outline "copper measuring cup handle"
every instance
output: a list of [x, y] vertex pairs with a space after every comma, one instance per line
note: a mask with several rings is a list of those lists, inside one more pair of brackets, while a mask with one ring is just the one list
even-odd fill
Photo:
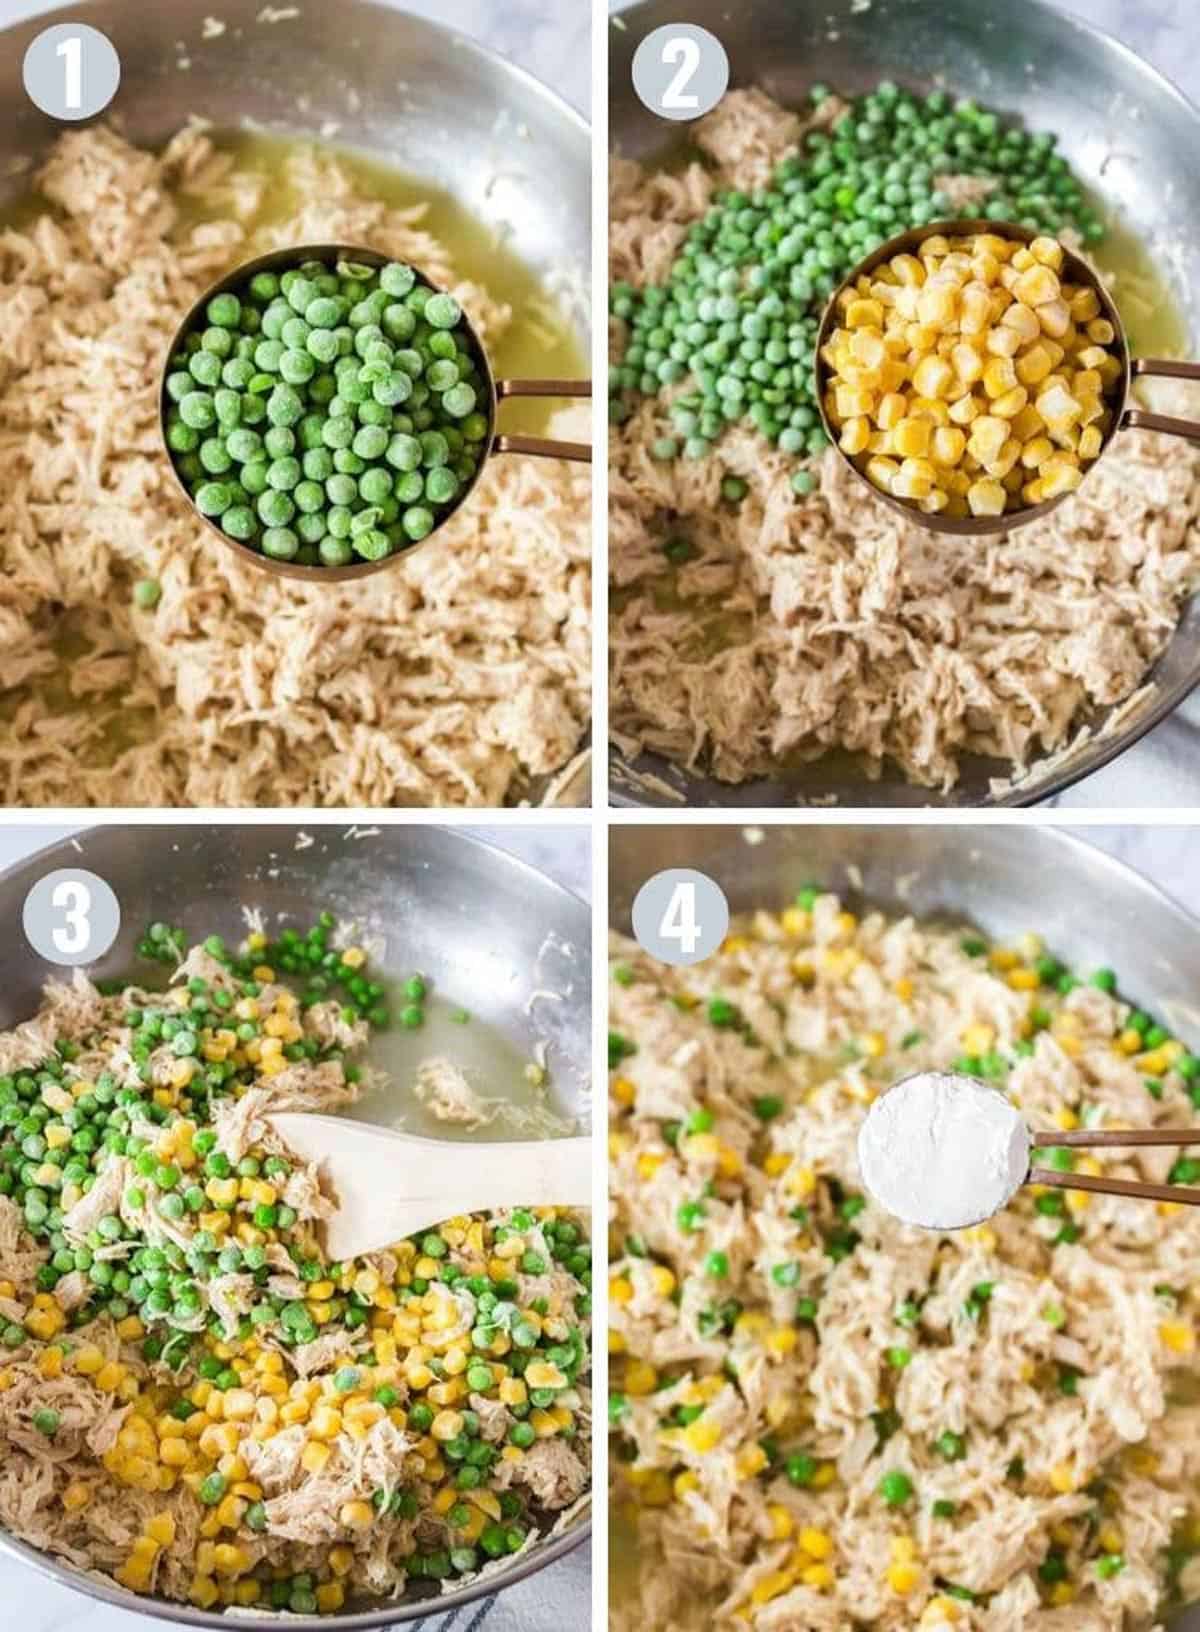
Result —
[[[563, 441], [500, 433], [496, 437], [492, 450], [499, 453], [514, 453], [563, 459], [590, 464], [592, 457], [590, 444]], [[510, 398], [592, 398], [592, 384], [588, 380], [532, 379], [528, 380], [497, 380], [495, 388], [497, 402]]]
[[[1162, 415], [1135, 407], [1126, 410], [1121, 422], [1122, 428], [1126, 427], [1152, 430], [1182, 437], [1194, 442], [1200, 442], [1200, 422]], [[1135, 358], [1130, 361], [1131, 376], [1174, 378], [1200, 382], [1200, 363], [1148, 358]]]

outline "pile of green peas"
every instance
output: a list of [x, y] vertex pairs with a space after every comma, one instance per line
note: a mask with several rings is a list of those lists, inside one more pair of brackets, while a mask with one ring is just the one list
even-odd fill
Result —
[[309, 566], [341, 567], [378, 561], [426, 538], [458, 505], [477, 473], [490, 434], [490, 389], [457, 300], [421, 282], [412, 267], [393, 262], [377, 268], [342, 259], [333, 265], [308, 260], [282, 273], [262, 271], [208, 301], [203, 320], [186, 334], [165, 378], [165, 436], [179, 475], [198, 510], [232, 539], [273, 559]]
[[[235, 1093], [242, 1074], [228, 1061], [204, 1061], [201, 1034], [204, 1027], [232, 1027], [244, 1043], [262, 1035], [262, 1023], [229, 1015], [237, 997], [199, 976], [189, 978], [187, 1007], [149, 1002], [121, 1016], [130, 1033], [129, 1050], [141, 1086], [123, 1085], [112, 1071], [99, 1072], [91, 1090], [56, 1112], [45, 1096], [67, 1090], [66, 1067], [79, 1055], [78, 1045], [64, 1039], [36, 1069], [0, 1074], [0, 1194], [18, 1204], [27, 1230], [48, 1254], [35, 1275], [37, 1290], [52, 1293], [63, 1276], [80, 1271], [89, 1281], [88, 1299], [71, 1316], [73, 1326], [82, 1326], [102, 1312], [115, 1321], [136, 1313], [148, 1328], [143, 1357], [180, 1371], [189, 1361], [195, 1334], [172, 1328], [172, 1322], [192, 1319], [205, 1305], [201, 1286], [214, 1276], [240, 1272], [254, 1277], [257, 1292], [238, 1335], [247, 1336], [266, 1325], [289, 1345], [312, 1341], [320, 1333], [303, 1301], [277, 1298], [265, 1289], [270, 1270], [264, 1249], [219, 1241], [203, 1229], [195, 1231], [186, 1249], [172, 1241], [149, 1243], [115, 1212], [101, 1216], [81, 1246], [67, 1240], [58, 1193], [69, 1184], [89, 1191], [110, 1151], [126, 1157], [133, 1167], [125, 1201], [138, 1210], [151, 1201], [163, 1216], [182, 1225], [213, 1206], [202, 1187], [209, 1179], [264, 1178], [282, 1186], [291, 1171], [285, 1158], [245, 1156], [235, 1165], [219, 1150], [213, 1129], [201, 1125], [192, 1142], [202, 1166], [191, 1174], [157, 1158], [148, 1139], [132, 1130], [136, 1122], [166, 1126], [182, 1113], [202, 1124], [211, 1120], [213, 1101]], [[336, 919], [324, 911], [308, 931], [283, 929], [277, 939], [247, 953], [230, 952], [221, 936], [211, 935], [200, 944], [237, 979], [237, 995], [256, 998], [262, 990], [252, 971], [266, 962], [280, 975], [298, 978], [300, 1008], [343, 998], [342, 1018], [380, 1028], [391, 1023], [383, 988], [365, 967], [352, 968], [328, 942]], [[278, 1229], [301, 1281], [322, 1280], [331, 1270], [319, 1257], [307, 1258], [287, 1242], [297, 1213], [281, 1201], [252, 1209], [252, 1221], [262, 1229]], [[164, 1047], [197, 1067], [176, 1111], [154, 1101], [152, 1055]], [[139, 938], [138, 955], [174, 968], [186, 953], [187, 937], [178, 927], [156, 922]], [[288, 1063], [342, 1059], [341, 1051], [309, 1037], [284, 1046]], [[332, 1302], [333, 1315], [350, 1330], [367, 1323], [369, 1306], [353, 1292]], [[0, 1346], [18, 1348], [28, 1336], [20, 1322], [0, 1322]], [[67, 1125], [70, 1143], [50, 1148], [43, 1131], [50, 1121]], [[117, 1260], [99, 1256], [102, 1248], [128, 1243], [131, 1253]], [[361, 1068], [342, 1061], [347, 1081], [358, 1081]], [[111, 995], [124, 989], [117, 980], [101, 987]]]
[[[967, 98], [953, 101], [942, 89], [919, 98], [884, 80], [873, 92], [857, 99], [830, 131], [812, 130], [761, 191], [725, 190], [687, 233], [664, 284], [637, 288], [620, 281], [610, 289], [610, 310], [628, 326], [623, 358], [609, 371], [610, 421], [621, 425], [641, 398], [686, 385], [670, 402], [674, 433], [656, 439], [649, 450], [659, 461], [705, 458], [730, 424], [747, 420], [785, 454], [810, 458], [826, 445], [815, 396], [813, 353], [822, 310], [831, 293], [859, 261], [894, 235], [930, 222], [974, 217], [1015, 221], [1050, 235], [1073, 229], [1089, 246], [1103, 238], [1104, 228], [1050, 134], [1028, 134]], [[995, 184], [981, 203], [956, 209], [934, 178], [949, 174], [989, 180]], [[791, 481], [798, 495], [812, 491], [812, 472], [797, 469]], [[724, 498], [737, 503], [746, 485], [733, 477], [722, 488]], [[832, 93], [819, 84], [809, 94], [816, 108]]]

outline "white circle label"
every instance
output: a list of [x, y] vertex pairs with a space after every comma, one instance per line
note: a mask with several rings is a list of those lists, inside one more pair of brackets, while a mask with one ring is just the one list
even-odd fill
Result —
[[110, 949], [119, 934], [121, 919], [119, 903], [111, 887], [100, 876], [80, 868], [64, 868], [46, 875], [30, 889], [24, 904], [22, 921], [25, 937], [35, 952], [50, 964], [72, 967], [93, 963]]
[[674, 121], [694, 120], [713, 110], [724, 95], [730, 79], [729, 59], [719, 39], [709, 31], [696, 25], [681, 23], [661, 26], [647, 35], [638, 46], [631, 65], [634, 90], [644, 105], [661, 118]]
[[694, 869], [667, 869], [651, 877], [639, 890], [631, 910], [634, 937], [643, 950], [663, 963], [680, 967], [698, 964], [717, 950], [729, 929], [729, 907], [723, 891], [710, 877]]
[[55, 119], [74, 122], [93, 117], [109, 106], [120, 84], [121, 66], [117, 51], [107, 36], [89, 25], [75, 22], [53, 25], [39, 34], [29, 45], [23, 61], [23, 81], [28, 96], [41, 111]]

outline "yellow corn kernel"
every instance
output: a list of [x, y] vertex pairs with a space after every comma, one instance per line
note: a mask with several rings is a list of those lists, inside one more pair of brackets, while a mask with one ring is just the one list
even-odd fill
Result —
[[871, 434], [870, 423], [866, 415], [856, 415], [845, 420], [839, 438], [838, 446], [846, 453], [852, 457], [867, 450]]
[[786, 1540], [792, 1535], [794, 1528], [794, 1520], [788, 1509], [781, 1504], [767, 1504], [766, 1512], [771, 1528], [771, 1540]]
[[1091, 424], [1084, 427], [1080, 434], [1079, 443], [1076, 451], [1081, 461], [1094, 459], [1099, 455], [1103, 442], [1103, 433], [1097, 425]]
[[817, 1590], [828, 1590], [833, 1586], [835, 1578], [834, 1573], [830, 1566], [824, 1563], [813, 1563], [802, 1570], [801, 1579], [804, 1584]]
[[630, 1107], [636, 1102], [636, 1087], [630, 1079], [623, 1077], [617, 1077], [614, 1081], [610, 1090], [619, 1104]]
[[989, 1053], [994, 1046], [996, 1035], [994, 1026], [980, 1023], [967, 1026], [961, 1033], [961, 1038], [965, 1051], [971, 1055], [981, 1055]]
[[929, 451], [933, 427], [929, 420], [905, 417], [896, 424], [893, 431], [893, 444], [894, 452], [904, 458], [923, 458]]
[[918, 1586], [921, 1576], [920, 1569], [915, 1563], [891, 1563], [886, 1572], [886, 1579], [892, 1590], [899, 1595], [906, 1596]]
[[374, 1512], [370, 1503], [362, 1500], [344, 1502], [339, 1510], [338, 1517], [339, 1523], [345, 1528], [368, 1528], [374, 1521]]
[[795, 1583], [795, 1576], [788, 1571], [773, 1571], [762, 1577], [751, 1590], [749, 1602], [756, 1606], [762, 1606], [789, 1590]]
[[966, 447], [966, 436], [963, 430], [956, 426], [939, 426], [934, 429], [931, 440], [930, 454], [935, 465], [953, 467], [961, 461]]
[[955, 371], [945, 359], [937, 356], [924, 356], [913, 370], [912, 381], [913, 387], [918, 396], [935, 399], [948, 395], [955, 380]]
[[1164, 1345], [1174, 1352], [1187, 1354], [1193, 1352], [1195, 1345], [1195, 1336], [1193, 1328], [1189, 1325], [1181, 1322], [1171, 1322], [1160, 1325], [1159, 1336]]
[[683, 1431], [683, 1439], [689, 1449], [697, 1454], [705, 1454], [713, 1450], [720, 1440], [720, 1429], [718, 1425], [701, 1418], [689, 1424]]
[[1070, 1494], [1075, 1490], [1076, 1486], [1074, 1473], [1068, 1464], [1057, 1464], [1049, 1470], [1047, 1477], [1052, 1489], [1061, 1494]]
[[92, 1497], [92, 1488], [85, 1482], [77, 1480], [69, 1483], [64, 1490], [61, 1498], [64, 1509], [69, 1512], [79, 1511], [88, 1505]]
[[898, 392], [887, 392], [880, 400], [874, 415], [875, 421], [882, 431], [892, 431], [905, 416], [906, 404], [904, 396]]
[[968, 505], [972, 515], [1000, 515], [1004, 513], [1006, 505], [1006, 492], [999, 481], [991, 478], [983, 478], [971, 483], [966, 496]]
[[735, 1460], [735, 1469], [739, 1476], [744, 1479], [753, 1477], [767, 1466], [768, 1460], [766, 1453], [759, 1444], [752, 1444], [740, 1451]]
[[676, 1277], [670, 1269], [663, 1265], [655, 1264], [652, 1268], [650, 1274], [651, 1283], [655, 1292], [661, 1297], [670, 1297], [676, 1288]]
[[783, 1357], [793, 1352], [798, 1344], [798, 1335], [794, 1327], [780, 1327], [773, 1329], [767, 1336], [765, 1345], [769, 1352], [778, 1357]]
[[833, 1541], [827, 1532], [810, 1526], [802, 1528], [798, 1537], [798, 1544], [805, 1554], [816, 1560], [825, 1560], [831, 1555], [833, 1548]]
[[630, 1302], [633, 1296], [633, 1286], [629, 1279], [623, 1275], [609, 1280], [609, 1298], [611, 1302], [622, 1304]]

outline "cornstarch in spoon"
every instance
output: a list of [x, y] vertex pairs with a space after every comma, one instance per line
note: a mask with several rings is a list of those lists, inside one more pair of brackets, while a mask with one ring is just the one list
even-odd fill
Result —
[[980, 1223], [1001, 1209], [1023, 1183], [1030, 1166], [1030, 1135], [1020, 1112], [1001, 1091], [971, 1077], [931, 1072], [904, 1078], [874, 1102], [860, 1129], [857, 1146], [860, 1171], [866, 1189], [879, 1204], [903, 1222], [931, 1229], [952, 1230]]

